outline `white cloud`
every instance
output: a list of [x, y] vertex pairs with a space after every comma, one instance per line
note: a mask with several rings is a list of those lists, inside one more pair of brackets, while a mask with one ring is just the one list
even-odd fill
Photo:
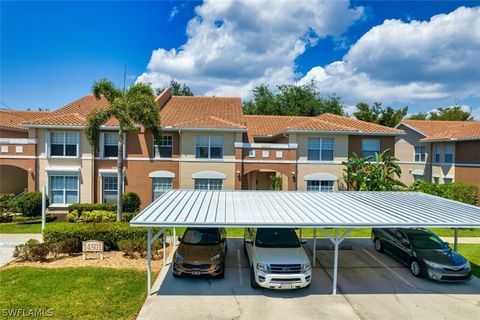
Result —
[[478, 121], [480, 121], [480, 105], [479, 107], [473, 108], [472, 109], [471, 113], [474, 119]]
[[324, 67], [319, 66], [312, 69], [299, 82], [307, 81], [316, 75], [319, 89], [323, 91], [335, 92], [348, 103], [382, 101], [386, 103], [399, 102], [440, 101], [445, 104], [457, 98], [480, 97], [480, 8], [466, 8], [462, 7], [450, 13], [434, 16], [428, 21], [411, 21], [407, 23], [399, 20], [387, 20], [382, 24], [371, 29], [356, 42], [341, 61], [334, 62]]
[[235, 1], [231, 0], [221, 1], [207, 0], [195, 9], [196, 17], [189, 21], [187, 28], [188, 41], [178, 49], [169, 49], [159, 48], [153, 52], [146, 71], [136, 81], [150, 81], [154, 87], [164, 87], [172, 78], [181, 82], [185, 82], [197, 92], [209, 95], [234, 95], [247, 96], [253, 87], [261, 83], [269, 84], [292, 83], [295, 77], [295, 60], [310, 46], [314, 46], [319, 38], [327, 36], [339, 37], [352, 22], [362, 17], [363, 11], [362, 7], [351, 8], [349, 1], [290, 1], [258, 0]]
[[177, 15], [179, 11], [178, 7], [174, 6], [176, 7], [173, 7], [170, 13], [169, 17], [169, 21], [172, 21], [176, 15]]

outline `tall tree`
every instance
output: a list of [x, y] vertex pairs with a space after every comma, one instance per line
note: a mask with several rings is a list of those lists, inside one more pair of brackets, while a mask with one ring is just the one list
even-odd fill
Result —
[[97, 100], [101, 99], [102, 95], [110, 103], [109, 107], [104, 109], [97, 109], [88, 116], [87, 122], [87, 126], [85, 130], [88, 140], [95, 152], [98, 152], [99, 144], [100, 127], [105, 124], [108, 120], [113, 118], [119, 121], [118, 137], [117, 172], [117, 220], [121, 222], [123, 209], [122, 200], [122, 193], [124, 180], [123, 175], [124, 160], [123, 155], [124, 132], [128, 130], [136, 131], [139, 124], [152, 131], [155, 138], [160, 138], [160, 118], [158, 108], [155, 102], [155, 96], [150, 85], [142, 83], [138, 83], [122, 91], [118, 88], [110, 80], [102, 79], [93, 84], [92, 91]]
[[413, 120], [427, 120], [428, 115], [429, 114], [424, 112], [420, 112], [416, 114], [412, 114], [412, 115], [408, 117], [408, 119]]
[[335, 95], [327, 96], [322, 96], [316, 89], [314, 81], [303, 85], [279, 85], [275, 93], [270, 90], [266, 85], [260, 85], [253, 89], [253, 97], [251, 100], [244, 102], [244, 112], [248, 114], [273, 115], [306, 116], [317, 116], [324, 113], [332, 113], [340, 115], [345, 115], [344, 110], [345, 106], [339, 97]]
[[390, 106], [383, 108], [379, 102], [376, 102], [371, 106], [363, 102], [361, 102], [356, 105], [357, 111], [353, 113], [355, 117], [359, 120], [370, 122], [390, 127], [394, 127], [401, 122], [408, 112], [408, 106], [400, 109], [394, 109]]
[[430, 112], [430, 116], [429, 119], [432, 120], [455, 121], [470, 121], [474, 120], [470, 112], [462, 110], [461, 106], [457, 105], [449, 108], [440, 108], [436, 111]]
[[[175, 80], [171, 80], [169, 88], [170, 87], [171, 88], [173, 97], [174, 96], [194, 96], [194, 94], [192, 90], [185, 83], [181, 84]], [[162, 93], [165, 89], [166, 88], [156, 88], [154, 92], [158, 95]]]

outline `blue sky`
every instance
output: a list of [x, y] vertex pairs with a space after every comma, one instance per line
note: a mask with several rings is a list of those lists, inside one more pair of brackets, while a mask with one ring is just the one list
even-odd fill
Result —
[[480, 23], [478, 1], [339, 1], [335, 2], [297, 1], [294, 11], [290, 2], [249, 1], [229, 3], [181, 1], [117, 2], [1, 2], [1, 38], [0, 93], [1, 107], [55, 109], [89, 92], [93, 81], [106, 76], [122, 86], [125, 65], [127, 66], [128, 82], [149, 81], [155, 86], [163, 86], [172, 78], [185, 82], [198, 94], [237, 95], [248, 98], [252, 87], [261, 83], [273, 86], [283, 83], [303, 83], [315, 78], [320, 92], [339, 94], [349, 107], [360, 101], [379, 101], [396, 107], [408, 105], [411, 112], [425, 111], [458, 103], [467, 106], [480, 116], [480, 72], [478, 60], [480, 56], [480, 38], [471, 29]]

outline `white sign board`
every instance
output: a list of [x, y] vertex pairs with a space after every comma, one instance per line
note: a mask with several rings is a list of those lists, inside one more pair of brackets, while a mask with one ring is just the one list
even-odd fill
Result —
[[83, 241], [82, 244], [82, 248], [84, 259], [86, 259], [86, 253], [99, 253], [100, 255], [100, 259], [103, 260], [104, 244], [102, 241], [92, 240], [88, 240], [90, 241]]

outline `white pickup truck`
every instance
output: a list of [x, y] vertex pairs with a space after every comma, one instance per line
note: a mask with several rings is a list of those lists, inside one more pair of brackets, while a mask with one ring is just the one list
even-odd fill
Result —
[[292, 228], [246, 228], [244, 236], [244, 250], [248, 257], [251, 270], [251, 288], [293, 289], [309, 287], [311, 282], [311, 268], [310, 261], [294, 229]]

